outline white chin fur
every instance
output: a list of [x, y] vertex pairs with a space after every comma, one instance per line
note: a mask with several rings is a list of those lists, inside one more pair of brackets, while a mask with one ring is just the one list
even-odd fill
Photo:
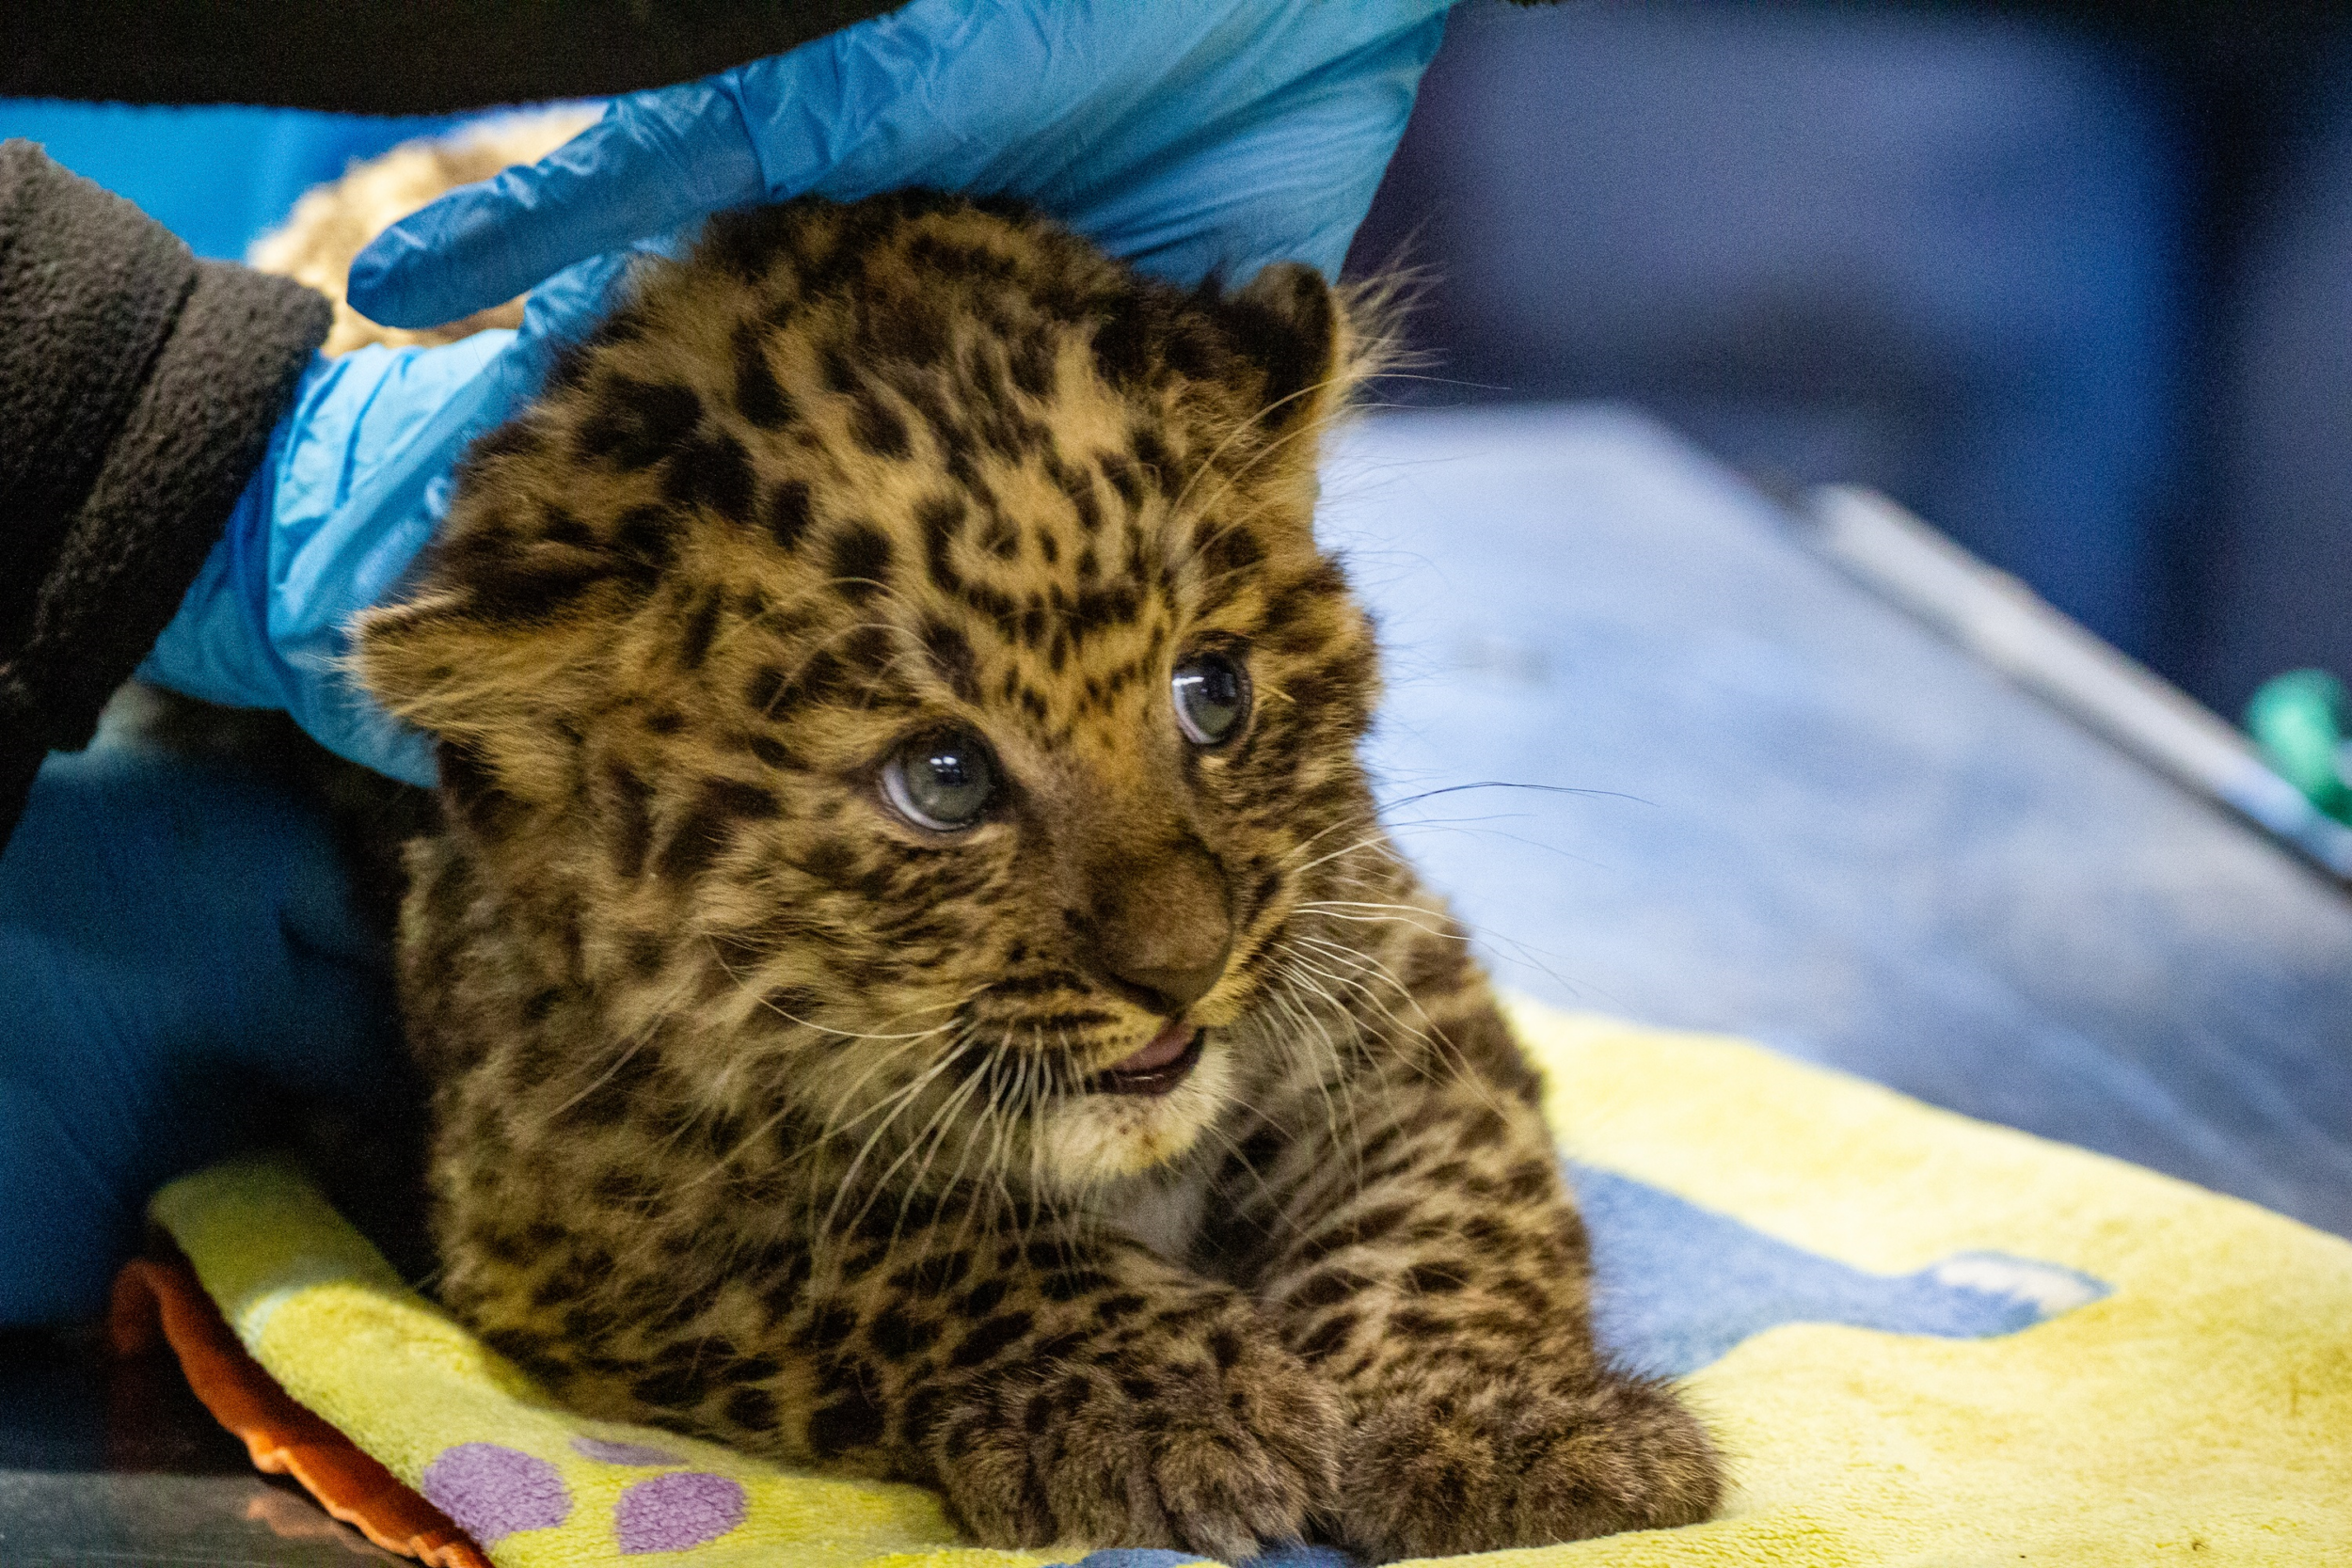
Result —
[[1051, 1180], [1073, 1194], [1166, 1164], [1186, 1153], [1225, 1105], [1234, 1071], [1230, 1050], [1212, 1034], [1193, 1069], [1175, 1088], [1161, 1096], [1089, 1093], [1063, 1097], [1042, 1119], [1038, 1131], [1041, 1166]]

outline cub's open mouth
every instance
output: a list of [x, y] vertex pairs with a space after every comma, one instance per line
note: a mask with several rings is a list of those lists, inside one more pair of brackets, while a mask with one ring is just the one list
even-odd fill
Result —
[[1200, 1057], [1204, 1032], [1179, 1021], [1164, 1029], [1141, 1049], [1095, 1076], [1087, 1086], [1094, 1092], [1159, 1096], [1168, 1093], [1185, 1078]]

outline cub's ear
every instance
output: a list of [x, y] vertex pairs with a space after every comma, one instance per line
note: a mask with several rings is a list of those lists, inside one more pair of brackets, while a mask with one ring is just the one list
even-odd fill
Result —
[[1218, 300], [1216, 310], [1236, 352], [1263, 371], [1263, 426], [1273, 432], [1326, 420], [1340, 410], [1350, 389], [1352, 378], [1346, 374], [1349, 335], [1340, 298], [1319, 271], [1299, 262], [1279, 262], [1265, 267], [1243, 288]]
[[392, 714], [424, 730], [486, 769], [502, 790], [525, 799], [549, 799], [568, 785], [574, 717], [593, 709], [618, 627], [580, 602], [524, 615], [436, 570], [410, 599], [364, 612], [353, 623], [351, 661], [361, 684]]

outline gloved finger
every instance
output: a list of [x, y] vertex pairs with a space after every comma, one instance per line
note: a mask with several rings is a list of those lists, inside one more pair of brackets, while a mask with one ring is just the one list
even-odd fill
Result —
[[603, 312], [608, 291], [628, 264], [626, 253], [591, 258], [551, 278], [526, 304], [524, 326], [515, 333], [486, 332], [377, 368], [373, 382], [359, 374], [332, 407], [323, 401], [309, 416], [305, 436], [286, 467], [271, 530], [271, 641], [279, 649], [339, 659], [342, 635], [352, 614], [390, 595], [447, 512], [459, 459], [469, 443], [504, 422], [536, 393], [555, 356]]
[[278, 837], [269, 890], [284, 977], [268, 999], [269, 1022], [231, 1043], [232, 1056], [287, 1087], [316, 1098], [350, 1101], [379, 1093], [395, 1082], [400, 1050], [397, 1000], [391, 981], [389, 932], [373, 926], [362, 912], [351, 884], [349, 867], [323, 820], [304, 810], [295, 820], [291, 810]]
[[535, 165], [507, 169], [490, 180], [455, 190], [383, 231], [354, 260], [345, 293], [354, 309], [388, 325], [424, 326], [452, 321], [512, 297], [571, 264], [682, 225], [707, 213], [760, 200], [765, 187], [735, 98], [716, 79], [616, 99], [599, 120]]
[[49, 878], [51, 905], [78, 876], [83, 955], [103, 951], [144, 976], [148, 992], [135, 1004], [158, 1053], [191, 1063], [204, 1079], [234, 1066], [223, 1092], [248, 1100], [263, 1080], [318, 1097], [346, 1099], [374, 1094], [390, 1081], [399, 1047], [397, 1006], [390, 978], [389, 933], [370, 928], [354, 897], [345, 859], [322, 808], [261, 781], [163, 753], [101, 749], [71, 759], [81, 766], [64, 778], [84, 812], [134, 849]]
[[[558, 354], [603, 315], [611, 285], [626, 268], [628, 253], [592, 258], [551, 277], [527, 302], [523, 327], [511, 336], [482, 334], [441, 351], [450, 359], [408, 367], [407, 374], [446, 378], [450, 390], [371, 402], [342, 435], [322, 430], [321, 458], [342, 455], [342, 470], [330, 484], [322, 466], [282, 487], [267, 542], [267, 641], [282, 705], [310, 735], [337, 754], [408, 783], [431, 787], [438, 776], [430, 737], [386, 714], [358, 684], [350, 663], [349, 625], [359, 611], [393, 597], [452, 504], [458, 461], [468, 446], [512, 417], [539, 388]], [[472, 356], [453, 352], [478, 344]]]
[[434, 353], [450, 353], [487, 338], [485, 356], [469, 374], [461, 361], [448, 368], [466, 377], [428, 418], [402, 427], [387, 419], [363, 419], [344, 439], [347, 474], [334, 489], [313, 483], [309, 491], [332, 500], [331, 510], [306, 530], [302, 508], [281, 502], [270, 540], [268, 641], [284, 676], [279, 703], [310, 735], [338, 754], [392, 777], [428, 787], [438, 779], [432, 738], [385, 713], [357, 682], [350, 659], [350, 625], [358, 611], [395, 597], [422, 548], [437, 530], [453, 499], [457, 463], [468, 446], [512, 417], [537, 392], [557, 356], [605, 314], [612, 286], [626, 273], [632, 252], [590, 257], [548, 279], [527, 300], [523, 326], [510, 338], [483, 334]]
[[[401, 1048], [398, 1000], [382, 942], [373, 953], [353, 956], [311, 945], [316, 922], [330, 917], [326, 911], [290, 906], [281, 910], [276, 938], [282, 947], [283, 979], [263, 1020], [232, 1042], [225, 1058], [273, 1084], [311, 1098], [350, 1102], [375, 1096], [398, 1081]], [[330, 942], [349, 940], [347, 930], [328, 933]]]
[[659, 254], [664, 247], [660, 240], [643, 240], [624, 248], [587, 258], [564, 268], [533, 290], [526, 300], [524, 317], [511, 355], [501, 356], [496, 372], [513, 382], [514, 407], [536, 393], [562, 351], [586, 335], [610, 310], [632, 266], [647, 254]]
[[367, 349], [314, 364], [220, 539], [139, 669], [141, 679], [229, 705], [284, 708], [329, 749], [412, 782], [432, 783], [429, 759], [417, 778], [418, 754], [402, 752], [390, 725], [339, 673], [342, 624], [395, 582], [431, 535], [435, 520], [422, 509], [426, 486], [455, 461], [466, 441], [506, 416], [518, 396], [502, 378], [485, 373], [514, 335], [496, 331], [432, 350]]
[[[15, 833], [0, 857], [0, 934], [15, 959], [0, 990], [3, 1041], [34, 1011], [73, 1006], [96, 1017], [169, 1020], [169, 1035], [231, 1040], [239, 1031], [300, 1032], [315, 1019], [308, 1006], [278, 1001], [296, 964], [331, 963], [380, 975], [389, 964], [388, 934], [373, 930], [358, 911], [341, 849], [321, 809], [261, 779], [141, 744], [103, 743], [44, 760]], [[125, 973], [158, 981], [154, 996], [119, 984]], [[199, 1002], [193, 1011], [174, 1012], [179, 999]]]
[[138, 1193], [127, 1173], [95, 1163], [75, 1135], [74, 1127], [39, 1088], [0, 1071], [0, 1326], [17, 1327], [88, 1318], [103, 1309], [111, 1275], [135, 1243]]
[[437, 779], [431, 740], [385, 714], [355, 682], [348, 665], [348, 626], [358, 611], [392, 596], [447, 511], [457, 461], [469, 442], [508, 419], [536, 391], [556, 354], [602, 312], [607, 293], [628, 261], [627, 254], [594, 258], [560, 274], [531, 297], [520, 332], [485, 332], [443, 348], [394, 350], [372, 348], [313, 365], [265, 461], [175, 615], [139, 668], [141, 679], [230, 705], [282, 707], [311, 736], [339, 754], [390, 776], [429, 787]]
[[[319, 815], [262, 782], [146, 750], [103, 745], [44, 762], [17, 832], [0, 855], [0, 1271], [30, 1270], [18, 1295], [0, 1288], [0, 1316], [24, 1320], [66, 1309], [116, 1253], [137, 1202], [155, 1182], [226, 1151], [278, 1086], [349, 1101], [368, 1098], [397, 1080], [396, 1015], [381, 958], [352, 909], [337, 847]], [[20, 1187], [29, 1181], [56, 1212], [27, 1216]]]
[[[345, 296], [361, 313], [390, 325], [436, 325], [511, 297], [567, 264], [686, 226], [710, 213], [798, 194], [858, 146], [891, 97], [938, 63], [939, 34], [960, 36], [965, 6], [935, 0], [919, 0], [898, 14], [859, 24], [755, 65], [693, 83], [629, 95], [610, 103], [603, 118], [538, 163], [450, 193], [382, 232], [353, 261]], [[931, 149], [901, 144], [902, 182], [915, 182]], [[767, 146], [756, 142], [747, 117], [755, 111]]]
[[498, 302], [560, 265], [722, 209], [810, 191], [846, 200], [912, 184], [1027, 198], [1086, 231], [1089, 195], [1153, 180], [1161, 162], [1208, 139], [1224, 118], [1279, 101], [1290, 87], [1382, 40], [1424, 28], [1452, 0], [1141, 0], [1077, 7], [1030, 0], [975, 6], [963, 0], [917, 0], [898, 10], [707, 81], [618, 100], [605, 119], [539, 164], [452, 194], [384, 233], [353, 264], [351, 302], [378, 320], [410, 325], [443, 320]]
[[896, 13], [729, 73], [771, 199], [808, 191], [847, 201], [912, 184], [1028, 198], [1100, 242], [1092, 209], [1119, 192], [1162, 186], [1172, 165], [1222, 149], [1234, 127], [1292, 113], [1301, 90], [1343, 82], [1399, 38], [1435, 34], [1453, 0], [1151, 0], [1073, 7], [1042, 1], [975, 7], [949, 0], [919, 0]]
[[1275, 261], [1304, 261], [1334, 278], [1370, 206], [1411, 111], [1420, 79], [1442, 40], [1445, 18], [1441, 14], [1389, 36], [1291, 86], [1279, 99], [1255, 103], [1158, 166], [1152, 180], [1089, 192], [1072, 221], [1098, 244], [1152, 274], [1186, 286], [1215, 273], [1238, 285]]

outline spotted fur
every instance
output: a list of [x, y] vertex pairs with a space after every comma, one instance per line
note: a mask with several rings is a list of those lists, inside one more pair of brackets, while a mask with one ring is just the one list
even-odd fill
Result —
[[[697, 1432], [783, 1459], [934, 1484], [981, 1541], [1178, 1546], [1232, 1559], [1311, 1535], [1384, 1559], [1534, 1544], [1703, 1519], [1720, 1495], [1709, 1440], [1665, 1386], [1613, 1369], [1591, 1341], [1586, 1243], [1537, 1108], [1538, 1089], [1455, 926], [1388, 844], [1356, 753], [1377, 695], [1373, 628], [1312, 532], [1318, 440], [1370, 351], [1359, 314], [1310, 269], [1279, 266], [1231, 294], [1152, 282], [1025, 210], [909, 194], [839, 207], [813, 199], [715, 220], [689, 260], [655, 263], [529, 411], [478, 446], [415, 594], [361, 624], [360, 668], [383, 702], [439, 739], [445, 827], [412, 846], [400, 956], [409, 1034], [436, 1086], [437, 1233], [448, 1305], [578, 1408]], [[907, 738], [950, 722], [985, 736], [1005, 783], [989, 815], [959, 832], [927, 832], [894, 808], [878, 772]], [[1239, 735], [1204, 748], [1178, 727], [1170, 672], [1204, 649], [1245, 666], [1253, 699]], [[1198, 1064], [1168, 1093], [1111, 1093], [1108, 1073], [1172, 1023], [1201, 1031]]]
[[254, 242], [246, 258], [256, 269], [290, 277], [329, 296], [334, 319], [322, 351], [336, 356], [367, 345], [403, 346], [444, 343], [485, 328], [519, 326], [523, 302], [515, 299], [453, 323], [423, 329], [389, 328], [358, 314], [342, 296], [351, 260], [380, 230], [453, 186], [488, 178], [512, 164], [534, 162], [596, 119], [593, 109], [570, 109], [516, 114], [480, 121], [454, 137], [412, 140], [354, 166], [342, 178], [307, 192], [281, 225]]

